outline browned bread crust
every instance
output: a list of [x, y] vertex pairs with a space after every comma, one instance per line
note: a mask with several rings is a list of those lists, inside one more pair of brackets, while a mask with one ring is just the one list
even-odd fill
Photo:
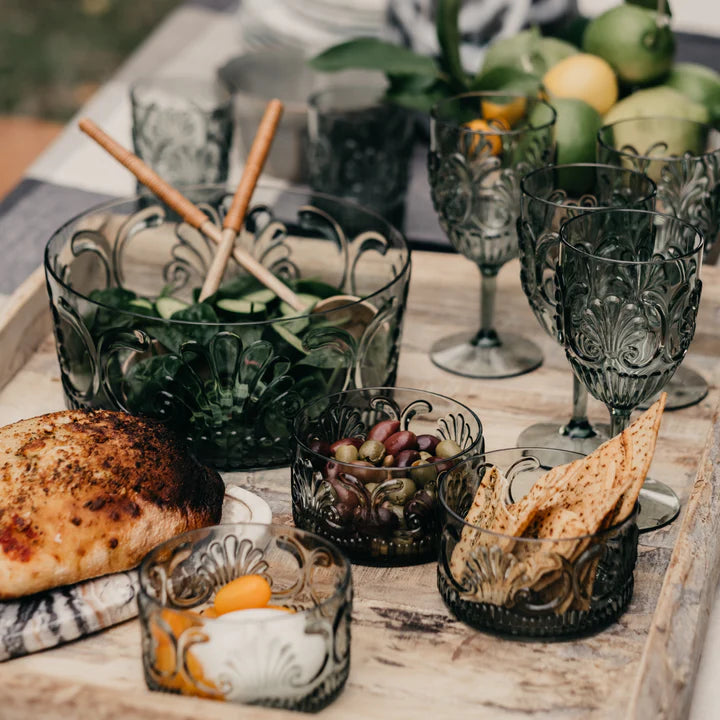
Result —
[[0, 428], [0, 599], [8, 599], [134, 567], [153, 546], [184, 531], [220, 522], [224, 485], [218, 473], [197, 463], [162, 424], [118, 412], [71, 410], [31, 418]]

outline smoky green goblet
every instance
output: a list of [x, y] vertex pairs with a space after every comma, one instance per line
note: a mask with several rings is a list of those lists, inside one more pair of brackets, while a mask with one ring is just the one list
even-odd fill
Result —
[[[557, 288], [556, 317], [560, 338], [573, 371], [593, 396], [606, 404], [611, 416], [611, 435], [617, 435], [627, 427], [632, 411], [660, 391], [674, 374], [684, 357], [693, 337], [701, 290], [700, 270], [703, 256], [703, 235], [697, 228], [675, 217], [651, 211], [624, 209], [608, 209], [584, 214], [566, 221], [560, 228], [560, 245], [555, 280]], [[640, 499], [639, 527], [647, 531], [669, 523], [679, 513], [679, 500], [670, 488], [658, 482], [646, 480]]]
[[[655, 183], [642, 173], [610, 165], [578, 163], [548, 166], [534, 170], [521, 179], [521, 215], [518, 221], [518, 237], [520, 252], [521, 284], [536, 317], [545, 331], [556, 340], [554, 274], [558, 256], [560, 225], [568, 219], [603, 208], [626, 207], [653, 210], [656, 188]], [[518, 446], [551, 447], [588, 453], [608, 438], [607, 426], [593, 427], [587, 418], [587, 390], [573, 374], [573, 406], [571, 418], [564, 424], [549, 422], [537, 423], [525, 429], [518, 438]]]
[[428, 164], [432, 200], [441, 225], [455, 249], [477, 265], [481, 275], [480, 329], [471, 334], [461, 333], [442, 338], [431, 348], [431, 359], [438, 366], [456, 374], [478, 378], [502, 378], [527, 372], [541, 365], [542, 354], [538, 346], [524, 337], [495, 330], [494, 313], [497, 276], [502, 266], [518, 255], [517, 222], [520, 206], [520, 178], [528, 172], [549, 162], [552, 156], [555, 112], [547, 103], [536, 98], [499, 93], [469, 93], [438, 102], [431, 112], [431, 134]]
[[[631, 168], [645, 173], [657, 183], [657, 210], [677, 217], [699, 227], [705, 239], [705, 254], [712, 258], [720, 248], [717, 240], [720, 233], [720, 131], [708, 125], [684, 118], [664, 116], [653, 116], [623, 120], [602, 127], [598, 134], [597, 156], [600, 162]], [[667, 409], [678, 409], [698, 403], [708, 394], [707, 380], [690, 368], [682, 366], [665, 389], [668, 394]]]

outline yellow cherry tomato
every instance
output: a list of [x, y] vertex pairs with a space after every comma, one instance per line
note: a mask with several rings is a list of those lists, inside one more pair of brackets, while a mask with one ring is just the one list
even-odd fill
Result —
[[484, 119], [475, 119], [464, 124], [464, 127], [476, 133], [482, 133], [482, 135], [473, 135], [470, 141], [469, 150], [472, 154], [477, 151], [488, 152], [493, 155], [498, 155], [502, 150], [503, 143], [498, 131], [504, 129], [509, 129], [507, 123], [500, 119], [493, 121], [492, 125]]
[[228, 583], [217, 591], [214, 601], [214, 608], [219, 615], [238, 610], [266, 607], [272, 594], [270, 585], [266, 579], [259, 575], [244, 575]]

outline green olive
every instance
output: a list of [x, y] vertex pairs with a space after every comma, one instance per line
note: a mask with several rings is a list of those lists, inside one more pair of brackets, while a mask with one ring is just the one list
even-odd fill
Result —
[[461, 453], [463, 451], [456, 442], [452, 440], [447, 439], [440, 442], [435, 449], [435, 454], [436, 456], [444, 459], [452, 457]]
[[335, 452], [335, 459], [344, 463], [352, 463], [358, 459], [358, 449], [352, 445], [346, 444], [338, 447]]
[[396, 515], [399, 521], [399, 529], [404, 529], [405, 525], [404, 510], [403, 505], [394, 503], [385, 505], [388, 509]]
[[410, 472], [411, 477], [419, 487], [425, 487], [426, 485], [434, 483], [437, 477], [437, 472], [434, 466], [421, 459], [413, 463], [411, 467], [413, 468]]
[[403, 484], [399, 489], [387, 493], [387, 498], [394, 504], [402, 505], [414, 495], [417, 489], [414, 481], [409, 478], [401, 477], [403, 478], [393, 478], [394, 481], [399, 481]]
[[433, 457], [434, 456], [430, 453], [425, 451], [420, 451], [420, 459], [424, 461], [426, 461]]
[[376, 465], [381, 463], [386, 453], [385, 445], [377, 440], [366, 440], [360, 447], [358, 453], [359, 459], [368, 461]]

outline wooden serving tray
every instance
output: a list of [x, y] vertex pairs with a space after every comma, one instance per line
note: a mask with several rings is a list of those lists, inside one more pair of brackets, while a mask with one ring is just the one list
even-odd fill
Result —
[[[322, 715], [334, 718], [414, 717], [533, 718], [678, 718], [686, 716], [720, 566], [718, 535], [720, 520], [720, 422], [717, 411], [720, 349], [720, 268], [703, 267], [704, 288], [696, 335], [686, 362], [711, 381], [710, 395], [699, 405], [664, 415], [651, 475], [673, 486], [683, 500], [683, 515], [668, 528], [641, 536], [634, 597], [629, 609], [612, 628], [584, 640], [554, 643], [508, 641], [474, 631], [451, 617], [437, 592], [435, 563], [405, 568], [354, 567], [355, 595], [350, 679], [343, 693]], [[453, 254], [415, 252], [397, 385], [433, 390], [459, 399], [477, 410], [484, 424], [487, 450], [513, 446], [520, 431], [536, 421], [568, 419], [571, 400], [571, 376], [562, 349], [540, 331], [520, 288], [517, 261], [504, 268], [499, 276], [498, 327], [532, 336], [543, 348], [546, 360], [539, 370], [516, 378], [488, 381], [470, 380], [443, 372], [432, 365], [427, 353], [434, 340], [477, 323], [478, 273], [468, 260]], [[160, 719], [284, 717], [297, 720], [298, 714], [148, 692], [142, 676], [140, 634], [137, 619], [61, 647], [4, 663], [0, 685], [0, 716], [5, 720], [33, 717], [154, 718]], [[4, 306], [0, 318], [0, 422], [61, 408], [63, 403], [42, 273], [35, 273]], [[232, 475], [242, 484], [269, 501], [276, 522], [290, 523], [289, 469]], [[606, 422], [606, 410], [592, 401], [591, 419]]]

